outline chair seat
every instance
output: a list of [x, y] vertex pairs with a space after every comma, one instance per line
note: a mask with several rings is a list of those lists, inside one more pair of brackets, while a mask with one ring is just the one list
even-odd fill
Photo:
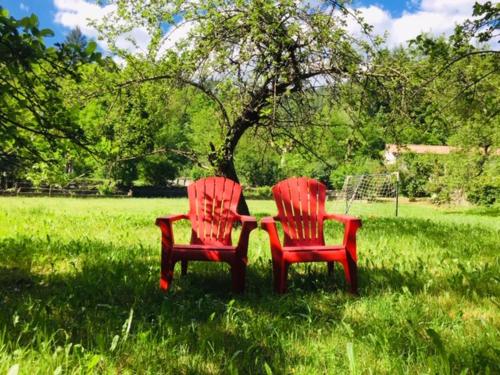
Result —
[[216, 244], [212, 245], [182, 244], [174, 244], [173, 249], [182, 251], [183, 250], [189, 250], [210, 251], [235, 251], [236, 247], [235, 246], [231, 246], [217, 245]]
[[308, 251], [306, 252], [315, 251], [332, 251], [345, 250], [345, 247], [342, 245], [332, 245], [324, 246], [317, 245], [313, 246], [285, 246], [281, 249], [286, 252], [293, 252]]

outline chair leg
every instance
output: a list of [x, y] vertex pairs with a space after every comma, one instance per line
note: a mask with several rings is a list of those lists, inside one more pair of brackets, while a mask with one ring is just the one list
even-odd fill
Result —
[[188, 266], [188, 261], [186, 260], [182, 260], [181, 263], [181, 275], [184, 276], [187, 274]]
[[347, 255], [346, 260], [342, 262], [344, 269], [345, 276], [346, 280], [350, 287], [350, 292], [353, 294], [357, 295], [358, 293], [357, 286], [358, 288], [357, 281], [357, 266], [356, 262], [352, 259], [351, 255], [347, 252]]
[[244, 292], [245, 288], [246, 265], [243, 261], [237, 261], [232, 264], [231, 265], [232, 287], [233, 292], [239, 294]]
[[288, 266], [285, 262], [281, 261], [273, 261], [273, 268], [274, 288], [276, 293], [281, 294], [285, 293], [287, 290], [287, 282]]
[[272, 269], [273, 287], [276, 293], [279, 293], [279, 279], [280, 281], [279, 272], [279, 263], [273, 259], [272, 264]]
[[328, 275], [331, 276], [333, 274], [334, 268], [334, 262], [327, 262]]
[[175, 265], [175, 262], [164, 252], [166, 251], [162, 251], [161, 262], [161, 270], [160, 287], [163, 291], [167, 291], [169, 288], [172, 282]]

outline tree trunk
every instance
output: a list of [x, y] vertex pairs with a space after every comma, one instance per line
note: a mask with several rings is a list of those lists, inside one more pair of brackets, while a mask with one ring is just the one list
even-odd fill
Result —
[[[232, 124], [227, 130], [224, 142], [218, 153], [214, 144], [210, 143], [211, 151], [208, 158], [210, 162], [215, 168], [217, 175], [226, 177], [240, 184], [234, 165], [234, 154], [238, 143], [245, 131], [258, 123], [260, 117], [259, 113], [266, 104], [266, 97], [260, 93], [254, 96], [243, 112]], [[242, 191], [238, 205], [237, 212], [243, 215], [249, 215], [250, 213], [246, 200]]]

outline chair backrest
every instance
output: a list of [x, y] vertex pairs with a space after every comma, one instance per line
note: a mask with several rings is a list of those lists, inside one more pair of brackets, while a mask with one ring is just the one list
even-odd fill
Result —
[[304, 177], [293, 177], [282, 181], [275, 185], [272, 189], [274, 197], [278, 210], [277, 218], [281, 222], [284, 233], [284, 246], [309, 245], [324, 245], [323, 226], [323, 217], [325, 213], [326, 187], [320, 182], [310, 178]]
[[190, 206], [189, 214], [192, 225], [192, 233], [191, 244], [218, 245], [231, 245], [231, 230], [237, 214], [237, 206], [241, 193], [241, 186], [233, 181], [223, 177], [211, 177], [198, 180], [187, 187]]

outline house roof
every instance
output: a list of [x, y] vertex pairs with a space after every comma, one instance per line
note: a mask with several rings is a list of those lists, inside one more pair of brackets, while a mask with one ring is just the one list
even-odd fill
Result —
[[394, 154], [406, 153], [411, 152], [419, 154], [448, 154], [453, 151], [457, 149], [456, 147], [446, 146], [424, 145], [409, 144], [405, 145], [387, 144], [386, 146], [386, 150]]
[[[458, 147], [438, 145], [420, 145], [412, 144], [402, 145], [390, 144], [386, 144], [386, 151], [393, 154], [398, 154], [412, 152], [418, 154], [449, 154], [452, 152], [460, 150]], [[492, 150], [492, 154], [500, 155], [500, 149], [495, 149], [497, 150]]]

